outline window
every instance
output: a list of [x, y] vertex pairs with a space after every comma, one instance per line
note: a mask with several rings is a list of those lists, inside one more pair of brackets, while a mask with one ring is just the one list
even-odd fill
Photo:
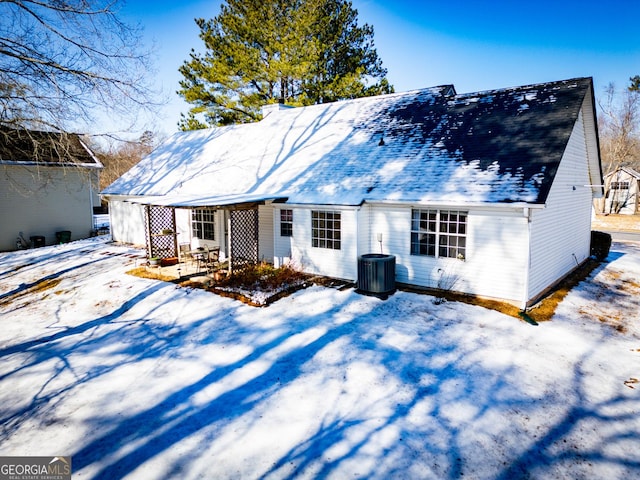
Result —
[[622, 181], [624, 182], [611, 182], [611, 189], [614, 190], [629, 190], [630, 184], [630, 182], [626, 181]]
[[312, 211], [312, 247], [341, 250], [341, 213], [334, 211]]
[[293, 210], [289, 209], [281, 209], [280, 212], [280, 235], [283, 237], [292, 237], [293, 229]]
[[418, 255], [466, 259], [466, 232], [467, 212], [455, 211], [413, 209], [412, 214], [411, 237], [411, 255]]
[[192, 236], [204, 240], [215, 240], [215, 210], [203, 208], [204, 209], [196, 209], [192, 210]]

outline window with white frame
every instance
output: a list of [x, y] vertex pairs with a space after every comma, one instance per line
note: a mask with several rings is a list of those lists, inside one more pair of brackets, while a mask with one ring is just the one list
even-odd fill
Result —
[[341, 250], [341, 213], [337, 211], [311, 211], [312, 225], [312, 247]]
[[280, 236], [285, 237], [292, 237], [293, 233], [293, 210], [289, 209], [280, 209]]
[[611, 182], [611, 189], [614, 190], [629, 190], [630, 184], [630, 182], [626, 181], [623, 181], [619, 182]]
[[192, 236], [203, 240], [215, 240], [215, 209], [205, 208], [201, 208], [192, 210]]
[[412, 209], [411, 238], [411, 254], [436, 257], [466, 259], [466, 240], [467, 212], [447, 210], [425, 209]]

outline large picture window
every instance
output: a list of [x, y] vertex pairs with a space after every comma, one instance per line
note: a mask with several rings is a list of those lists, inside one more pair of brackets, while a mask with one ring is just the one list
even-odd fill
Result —
[[341, 250], [341, 213], [336, 211], [312, 211], [312, 247]]
[[429, 209], [413, 209], [412, 213], [411, 236], [411, 254], [439, 257], [466, 259], [466, 236], [467, 212]]
[[204, 208], [202, 209], [196, 209], [192, 210], [192, 236], [203, 240], [215, 240], [215, 214], [216, 210]]
[[280, 209], [280, 235], [283, 237], [291, 237], [293, 234], [293, 210], [289, 209]]

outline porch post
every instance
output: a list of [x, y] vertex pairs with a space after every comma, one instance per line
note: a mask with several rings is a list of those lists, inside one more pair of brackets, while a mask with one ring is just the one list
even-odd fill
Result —
[[233, 234], [232, 230], [231, 213], [227, 217], [228, 236], [227, 241], [228, 243], [227, 247], [228, 257], [228, 275], [232, 275], [232, 246], [231, 248], [232, 242], [232, 236]]
[[146, 222], [145, 229], [147, 245], [147, 257], [150, 258], [153, 256], [152, 247], [151, 226], [150, 205], [144, 205], [145, 217]]
[[176, 211], [175, 207], [171, 207], [172, 215], [172, 219], [173, 241], [173, 245], [176, 258], [180, 259], [179, 258], [178, 239], [178, 234], [176, 222]]

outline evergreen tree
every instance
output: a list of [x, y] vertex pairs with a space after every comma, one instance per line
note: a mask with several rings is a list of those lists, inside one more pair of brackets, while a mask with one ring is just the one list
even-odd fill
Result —
[[216, 17], [210, 20], [196, 19], [206, 51], [202, 54], [191, 51], [190, 59], [181, 66], [180, 71], [183, 76], [178, 93], [193, 106], [180, 122], [180, 129], [189, 130], [210, 126], [257, 121], [261, 118], [260, 107], [266, 104], [278, 102], [299, 106], [379, 94], [394, 91], [385, 78], [386, 73], [374, 47], [372, 27], [368, 25], [358, 26], [357, 12], [347, 0], [227, 0]]
[[640, 92], [640, 75], [636, 75], [636, 76], [630, 78], [631, 84], [629, 87], [629, 90], [632, 91], [636, 92]]

